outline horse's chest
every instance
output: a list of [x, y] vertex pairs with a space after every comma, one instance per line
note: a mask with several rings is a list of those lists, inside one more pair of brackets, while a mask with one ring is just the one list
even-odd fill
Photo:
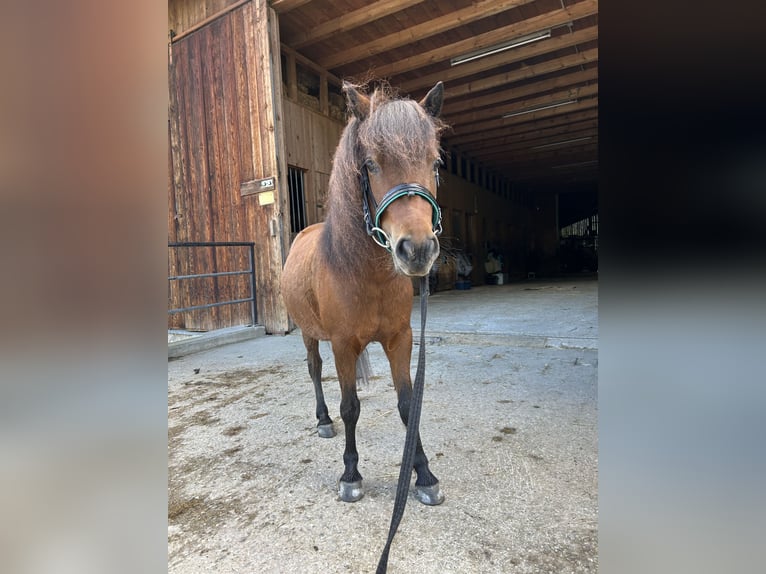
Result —
[[411, 306], [408, 301], [396, 301], [388, 299], [370, 301], [366, 304], [357, 308], [355, 320], [359, 328], [366, 330], [369, 337], [373, 338], [393, 332], [397, 332], [409, 324]]

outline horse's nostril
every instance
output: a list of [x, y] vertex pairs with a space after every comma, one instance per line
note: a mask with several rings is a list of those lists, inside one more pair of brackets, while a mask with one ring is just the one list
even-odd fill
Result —
[[415, 246], [411, 240], [407, 239], [403, 239], [398, 243], [397, 248], [397, 255], [402, 259], [408, 261], [414, 259], [415, 255]]

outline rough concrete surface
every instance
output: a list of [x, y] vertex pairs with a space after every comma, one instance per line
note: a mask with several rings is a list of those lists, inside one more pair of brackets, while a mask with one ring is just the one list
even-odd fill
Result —
[[[527, 282], [436, 293], [429, 298], [426, 381], [421, 426], [424, 447], [447, 498], [441, 506], [425, 507], [411, 494], [390, 554], [388, 573], [557, 573], [597, 572], [597, 280], [590, 279]], [[317, 436], [313, 393], [299, 331], [286, 336], [269, 336], [219, 347], [169, 361], [168, 432], [168, 568], [170, 573], [374, 573], [389, 527], [405, 433], [396, 408], [396, 397], [383, 351], [376, 342], [369, 347], [374, 376], [368, 386], [360, 390], [361, 414], [356, 433], [366, 495], [358, 503], [342, 503], [337, 497], [337, 481], [343, 469], [343, 424], [338, 412], [340, 394], [329, 345], [321, 343], [326, 398], [339, 435], [327, 440]], [[418, 298], [413, 301], [413, 331], [419, 327]], [[413, 377], [418, 353], [413, 348]]]

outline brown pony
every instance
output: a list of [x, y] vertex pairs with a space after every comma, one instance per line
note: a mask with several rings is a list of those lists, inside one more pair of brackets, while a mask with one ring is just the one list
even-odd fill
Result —
[[[335, 435], [322, 390], [319, 340], [330, 340], [341, 390], [340, 414], [345, 426], [344, 472], [339, 481], [339, 496], [345, 502], [355, 502], [363, 496], [362, 477], [359, 472], [355, 433], [361, 405], [357, 395], [357, 363], [362, 364], [368, 343], [380, 342], [390, 364], [401, 420], [407, 425], [412, 389], [410, 370], [412, 335], [410, 321], [413, 297], [412, 278], [427, 275], [439, 253], [440, 210], [435, 200], [439, 161], [439, 136], [444, 126], [438, 118], [443, 102], [443, 85], [439, 81], [420, 102], [395, 98], [386, 87], [376, 89], [369, 97], [347, 82], [343, 87], [351, 114], [335, 153], [330, 180], [326, 221], [306, 228], [296, 237], [284, 267], [281, 290], [289, 314], [301, 329], [308, 356], [308, 369], [315, 388], [319, 437], [329, 438]], [[425, 504], [436, 505], [445, 500], [437, 479], [430, 471], [419, 435], [413, 466], [417, 474], [416, 497]]]

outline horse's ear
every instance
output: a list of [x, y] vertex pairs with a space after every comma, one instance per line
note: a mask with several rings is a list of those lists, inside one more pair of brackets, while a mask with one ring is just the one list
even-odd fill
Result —
[[364, 121], [369, 114], [370, 106], [370, 99], [365, 95], [357, 91], [354, 85], [344, 81], [343, 86], [343, 90], [346, 96], [349, 110], [352, 112], [359, 121]]
[[444, 93], [443, 82], [439, 81], [426, 95], [420, 102], [420, 104], [430, 116], [437, 117], [440, 115], [442, 108]]

